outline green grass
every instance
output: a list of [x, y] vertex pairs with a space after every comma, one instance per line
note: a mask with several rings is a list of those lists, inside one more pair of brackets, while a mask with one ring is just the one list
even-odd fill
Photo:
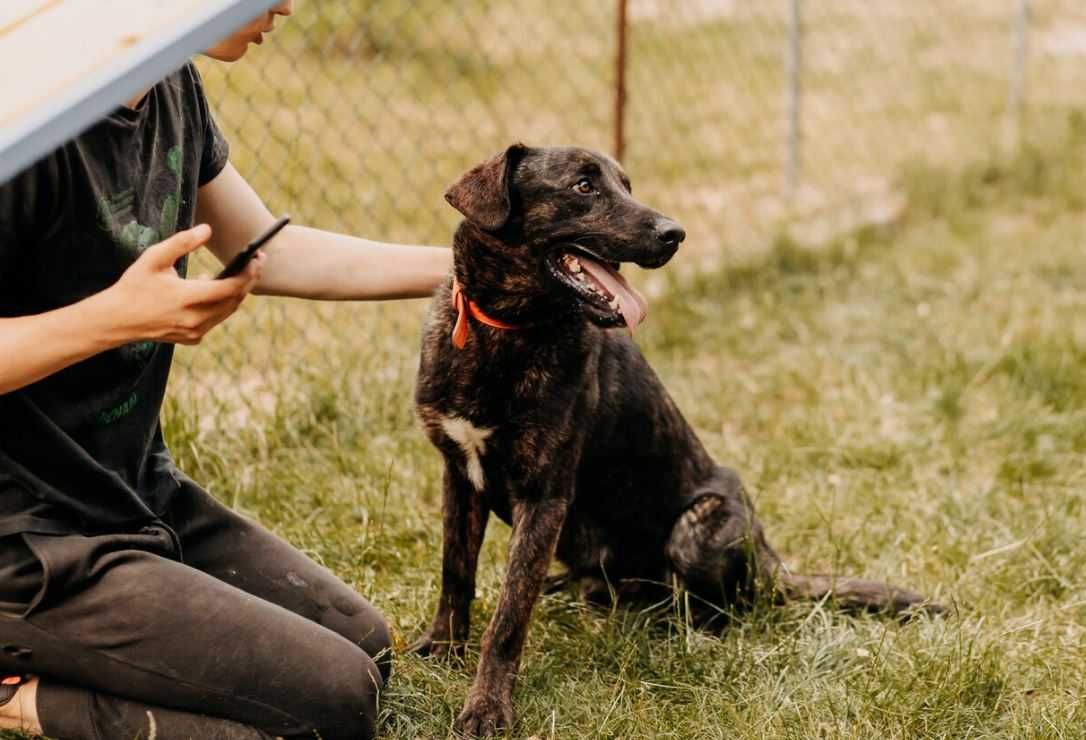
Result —
[[[1086, 688], [1086, 550], [1080, 542], [1086, 527], [1086, 342], [1082, 202], [1073, 176], [1086, 164], [1081, 133], [1072, 121], [1051, 145], [954, 173], [915, 167], [903, 179], [911, 207], [894, 227], [861, 230], [814, 251], [782, 237], [760, 260], [669, 283], [665, 296], [656, 300], [638, 341], [713, 453], [746, 477], [773, 541], [796, 569], [860, 574], [908, 584], [954, 607], [950, 617], [902, 625], [875, 618], [850, 618], [807, 603], [755, 611], [719, 637], [687, 630], [681, 610], [663, 614], [590, 611], [564, 594], [542, 598], [535, 614], [516, 696], [519, 719], [513, 737], [834, 738], [1061, 738], [1086, 736], [1082, 697]], [[427, 625], [437, 593], [440, 542], [439, 461], [412, 419], [411, 392], [421, 305], [340, 307], [336, 316], [353, 328], [314, 340], [345, 369], [333, 375], [279, 358], [290, 369], [291, 389], [260, 422], [234, 427], [213, 410], [209, 420], [174, 399], [167, 411], [169, 441], [183, 467], [220, 497], [265, 522], [373, 599], [389, 615], [400, 650]], [[473, 648], [464, 666], [400, 656], [383, 702], [385, 738], [445, 737], [470, 683], [477, 656]], [[494, 608], [501, 581], [507, 529], [494, 523], [484, 549], [472, 647]]]

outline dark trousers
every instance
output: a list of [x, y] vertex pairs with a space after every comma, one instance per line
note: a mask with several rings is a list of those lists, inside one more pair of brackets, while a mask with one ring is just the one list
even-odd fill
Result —
[[388, 675], [390, 635], [382, 615], [355, 591], [280, 538], [227, 509], [195, 485], [186, 485], [159, 523], [128, 533], [87, 537], [26, 534], [0, 539], [0, 674], [30, 673], [41, 677], [37, 706], [45, 734], [64, 740], [189, 740], [245, 740], [317, 735], [324, 740], [354, 740], [373, 737], [378, 693]]

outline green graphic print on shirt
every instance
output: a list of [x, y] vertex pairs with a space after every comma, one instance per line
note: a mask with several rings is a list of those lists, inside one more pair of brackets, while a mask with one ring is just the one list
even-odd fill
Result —
[[[135, 194], [132, 187], [112, 196], [100, 198], [98, 204], [98, 225], [101, 230], [110, 235], [113, 241], [137, 256], [151, 246], [176, 233], [179, 203], [181, 195], [183, 150], [179, 143], [168, 151], [166, 159], [168, 172], [152, 173], [155, 179], [149, 192], [162, 198], [156, 226], [149, 226], [139, 223], [135, 210]], [[146, 366], [154, 352], [157, 343], [150, 341], [140, 341], [123, 346], [118, 350], [125, 361], [141, 367]], [[128, 415], [139, 403], [138, 395], [133, 394], [115, 407], [96, 413], [95, 421], [103, 425], [110, 424]]]
[[[182, 178], [181, 165], [183, 154], [182, 146], [178, 144], [170, 149], [166, 158], [169, 175], [152, 174], [152, 178], [166, 176], [173, 182], [165, 183], [162, 205], [159, 210], [158, 224], [154, 227], [140, 224], [133, 212], [136, 197], [131, 187], [111, 197], [101, 197], [98, 203], [99, 228], [111, 236], [115, 242], [137, 254], [141, 253], [152, 245], [174, 234], [177, 229], [177, 220]], [[156, 186], [151, 192], [161, 192]]]

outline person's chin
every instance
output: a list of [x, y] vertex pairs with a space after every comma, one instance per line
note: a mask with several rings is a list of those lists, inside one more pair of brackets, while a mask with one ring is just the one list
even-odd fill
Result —
[[216, 49], [205, 52], [205, 55], [211, 57], [217, 61], [229, 63], [236, 62], [245, 56], [249, 45], [246, 43], [237, 46], [223, 49]]

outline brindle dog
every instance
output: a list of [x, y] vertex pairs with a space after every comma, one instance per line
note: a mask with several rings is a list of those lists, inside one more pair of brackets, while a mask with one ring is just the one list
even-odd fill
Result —
[[590, 601], [605, 602], [617, 595], [658, 597], [650, 585], [680, 582], [708, 616], [762, 594], [774, 600], [829, 597], [844, 607], [902, 612], [926, 604], [920, 595], [875, 581], [790, 574], [767, 541], [739, 477], [710, 457], [623, 326], [642, 320], [645, 302], [618, 274], [619, 262], [654, 268], [666, 264], [686, 236], [679, 224], [636, 201], [621, 166], [607, 156], [576, 148], [530, 148], [518, 144], [472, 170], [447, 191], [446, 200], [465, 216], [454, 237], [454, 278], [436, 291], [425, 331], [416, 394], [417, 411], [430, 438], [445, 458], [442, 591], [432, 626], [413, 648], [426, 655], [459, 649], [467, 639], [479, 551], [491, 511], [513, 528], [507, 573], [493, 618], [483, 636], [477, 677], [455, 726], [469, 735], [492, 735], [513, 723], [512, 695], [530, 615], [555, 554]]

